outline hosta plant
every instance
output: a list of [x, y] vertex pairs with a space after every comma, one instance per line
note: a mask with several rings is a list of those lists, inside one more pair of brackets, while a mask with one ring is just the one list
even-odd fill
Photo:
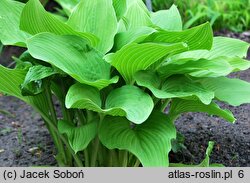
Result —
[[[217, 115], [230, 122], [234, 122], [235, 118], [229, 110], [220, 108], [216, 101], [221, 101], [236, 106], [250, 102], [250, 83], [237, 79], [232, 79], [225, 77], [230, 73], [248, 69], [250, 65], [248, 61], [243, 59], [246, 55], [249, 44], [238, 40], [221, 37], [214, 37], [210, 24], [206, 23], [183, 31], [181, 18], [175, 4], [168, 10], [164, 10], [153, 13], [149, 12], [141, 0], [85, 0], [73, 1], [57, 0], [66, 9], [69, 17], [66, 21], [46, 11], [38, 0], [30, 0], [25, 4], [11, 0], [0, 0], [0, 39], [3, 44], [23, 47], [28, 49], [18, 58], [14, 58], [16, 65], [13, 69], [0, 66], [0, 92], [17, 97], [29, 104], [40, 113], [52, 137], [57, 150], [56, 160], [59, 166], [169, 166], [168, 154], [171, 150], [171, 141], [176, 138], [176, 130], [174, 122], [182, 113], [191, 112], [203, 112], [213, 115]], [[55, 108], [55, 102], [60, 103], [60, 108]]]

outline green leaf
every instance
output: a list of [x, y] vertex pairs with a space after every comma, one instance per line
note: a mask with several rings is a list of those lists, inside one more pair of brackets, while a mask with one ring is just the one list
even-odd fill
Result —
[[215, 58], [219, 56], [234, 57], [241, 57], [239, 58], [245, 57], [247, 56], [247, 52], [250, 45], [249, 43], [242, 41], [238, 39], [229, 38], [223, 37], [215, 37], [213, 46], [210, 52], [209, 53], [209, 58]]
[[72, 12], [74, 8], [77, 4], [78, 2], [79, 4], [80, 0], [54, 0], [59, 4], [60, 4], [67, 15], [69, 16]]
[[175, 74], [188, 74], [195, 77], [214, 77], [225, 76], [232, 72], [234, 69], [225, 57], [218, 57], [220, 58], [215, 58], [211, 60], [204, 59], [194, 60], [185, 59], [181, 60], [177, 60], [163, 63], [161, 67], [157, 70], [160, 76], [160, 77], [165, 78]]
[[88, 40], [91, 45], [94, 46], [96, 45], [98, 40], [97, 37], [90, 33], [88, 33], [78, 32], [74, 30], [69, 26], [55, 17], [44, 9], [39, 0], [30, 0], [25, 6], [23, 9], [20, 22], [20, 29], [29, 33], [33, 35], [43, 32], [50, 32], [59, 35], [76, 35]]
[[113, 6], [115, 10], [118, 21], [119, 20], [122, 18], [125, 13], [127, 9], [127, 0], [113, 0]]
[[27, 41], [28, 50], [33, 57], [37, 59], [42, 60], [51, 64], [55, 66], [63, 71], [81, 83], [87, 84], [96, 87], [100, 89], [105, 87], [112, 83], [119, 81], [117, 77], [110, 79], [110, 65], [102, 59], [103, 55], [94, 49], [89, 46], [85, 40], [77, 36], [70, 35], [60, 36], [49, 33], [42, 33], [33, 37]]
[[236, 106], [247, 103], [250, 103], [250, 83], [247, 82], [239, 79], [231, 79], [224, 77], [220, 77], [218, 78], [207, 78], [199, 80], [199, 81], [204, 87], [211, 91], [215, 91], [215, 97], [220, 100], [226, 102], [231, 105]]
[[191, 50], [204, 49], [209, 50], [212, 48], [213, 40], [213, 32], [211, 27], [209, 23], [205, 23], [205, 24], [200, 25], [187, 30], [181, 31], [172, 31], [160, 30], [148, 36], [144, 41], [145, 42], [157, 42], [170, 43], [174, 43], [183, 42], [187, 44], [190, 51]]
[[108, 59], [111, 59], [111, 65], [113, 65], [119, 72], [123, 77], [125, 79], [126, 83], [132, 83], [133, 81], [133, 77], [136, 72], [142, 70], [146, 70], [147, 68], [161, 59], [169, 55], [177, 53], [183, 51], [187, 49], [186, 45], [182, 43], [170, 44], [146, 43], [136, 44], [138, 43], [132, 43], [125, 46], [114, 54]]
[[46, 96], [42, 93], [33, 97], [28, 97], [22, 96], [20, 86], [24, 81], [25, 76], [27, 71], [18, 69], [9, 69], [4, 67], [0, 65], [0, 92], [2, 92], [12, 96], [14, 96], [24, 101], [32, 106], [43, 115], [43, 117], [49, 116], [49, 109], [47, 101]]
[[60, 120], [58, 123], [58, 129], [60, 133], [64, 134], [65, 133], [67, 135], [69, 143], [72, 148], [75, 152], [76, 153], [85, 149], [91, 141], [92, 140], [94, 139], [97, 133], [97, 122], [92, 122], [82, 126], [76, 127], [68, 122], [66, 121]]
[[190, 97], [195, 96], [199, 98], [204, 104], [209, 104], [212, 100], [214, 97], [214, 93], [208, 90], [205, 90], [200, 83], [194, 81], [189, 78], [186, 77], [181, 75], [174, 76], [169, 78], [161, 84], [161, 82], [158, 76], [154, 73], [150, 71], [140, 71], [135, 75], [135, 79], [138, 85], [143, 86], [149, 89], [154, 95], [156, 97], [161, 99], [176, 98]]
[[202, 58], [209, 59], [213, 59], [218, 57], [222, 57], [233, 58], [238, 57], [243, 58], [241, 57], [246, 57], [248, 49], [250, 45], [249, 43], [237, 39], [222, 37], [214, 37], [213, 40], [213, 45], [211, 50], [200, 50], [190, 51], [178, 54], [178, 55], [173, 56], [172, 60], [188, 59], [197, 60]]
[[189, 112], [203, 112], [207, 113], [211, 115], [215, 115], [221, 117], [230, 122], [234, 123], [235, 121], [235, 119], [233, 115], [230, 111], [226, 109], [226, 110], [221, 109], [217, 104], [213, 102], [208, 105], [206, 105], [197, 100], [196, 101], [192, 100], [174, 99], [171, 104], [171, 108], [169, 114], [172, 117], [176, 118], [179, 114]]
[[25, 100], [25, 99], [21, 94], [21, 90], [19, 86], [23, 83], [25, 76], [27, 71], [22, 70], [18, 69], [12, 69], [6, 68], [1, 65], [0, 66], [0, 91], [9, 95], [14, 96], [21, 99]]
[[100, 40], [96, 48], [100, 51], [104, 53], [108, 52], [112, 47], [114, 42], [114, 37], [117, 32], [117, 21], [115, 11], [112, 5], [112, 0], [82, 0], [76, 7], [69, 18], [68, 22], [67, 23], [74, 29], [80, 32], [89, 32], [97, 36]]
[[135, 86], [131, 86], [127, 85], [117, 89], [113, 90], [107, 97], [105, 104], [105, 109], [102, 109], [102, 103], [99, 91], [95, 88], [85, 85], [79, 84], [79, 83], [70, 87], [66, 97], [65, 103], [67, 108], [76, 108], [92, 110], [101, 113], [108, 115], [117, 116], [125, 116], [126, 118], [134, 123], [138, 124], [142, 123], [148, 118], [152, 111], [154, 106], [153, 102], [150, 96]]
[[124, 46], [128, 44], [133, 42], [136, 43], [142, 42], [147, 36], [156, 31], [156, 30], [150, 27], [148, 27], [142, 26], [144, 27], [140, 27], [126, 31], [127, 32], [122, 32], [118, 33], [115, 37], [115, 40], [113, 50], [119, 50]]
[[23, 10], [24, 4], [22, 3], [11, 0], [1, 0], [0, 3], [0, 32], [1, 32], [0, 36], [0, 40], [3, 44], [4, 45], [13, 45], [25, 47], [26, 46], [25, 44], [26, 40], [29, 36], [30, 35], [24, 32], [19, 29], [19, 23], [22, 10]]
[[127, 10], [123, 18], [123, 20], [127, 30], [134, 29], [143, 26], [151, 26], [152, 24], [150, 14], [147, 8], [143, 2], [144, 1], [138, 0], [130, 0], [128, 1], [127, 2]]
[[144, 123], [140, 125], [136, 125], [135, 127], [131, 127], [130, 121], [120, 117], [111, 117], [109, 116], [105, 117], [100, 127], [99, 134], [100, 141], [109, 149], [113, 149], [126, 150], [132, 153], [139, 159], [143, 166], [150, 167], [161, 167], [169, 165], [168, 160], [168, 154], [171, 149], [171, 140], [176, 137], [176, 130], [173, 124], [169, 120], [165, 114], [156, 111], [151, 114], [148, 120]]
[[28, 72], [27, 73], [23, 84], [21, 85], [22, 93], [23, 96], [32, 95], [37, 95], [37, 94], [42, 92], [43, 91], [42, 82], [43, 84], [42, 79], [43, 79], [58, 73], [57, 71], [50, 67], [46, 67], [41, 65], [35, 65], [37, 66], [30, 67]]
[[160, 27], [161, 28], [165, 30], [174, 31], [181, 31], [182, 29], [182, 20], [179, 12], [176, 6], [174, 5], [172, 5], [169, 10], [161, 10], [154, 13], [152, 13], [151, 18], [152, 16], [152, 21], [155, 25]]

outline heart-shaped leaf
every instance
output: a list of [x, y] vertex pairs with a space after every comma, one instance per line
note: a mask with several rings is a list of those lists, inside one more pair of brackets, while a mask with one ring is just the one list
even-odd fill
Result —
[[76, 108], [92, 110], [101, 113], [108, 115], [117, 116], [124, 116], [131, 121], [138, 124], [142, 123], [148, 118], [152, 111], [154, 106], [153, 101], [149, 95], [145, 93], [137, 87], [128, 85], [114, 90], [109, 94], [106, 100], [104, 109], [102, 109], [102, 103], [100, 95], [100, 92], [96, 89], [92, 87], [86, 85], [78, 84], [74, 84], [69, 90], [67, 94], [65, 103], [67, 108]]
[[139, 159], [143, 166], [150, 167], [161, 167], [169, 165], [168, 158], [168, 154], [171, 149], [171, 140], [176, 137], [176, 131], [174, 125], [169, 121], [168, 117], [164, 114], [160, 112], [154, 111], [146, 122], [140, 125], [136, 125], [135, 127], [131, 127], [130, 121], [125, 118], [119, 117], [113, 117], [109, 116], [105, 117], [100, 127], [99, 132], [99, 136], [100, 140], [107, 148], [112, 149], [126, 150], [132, 153]]

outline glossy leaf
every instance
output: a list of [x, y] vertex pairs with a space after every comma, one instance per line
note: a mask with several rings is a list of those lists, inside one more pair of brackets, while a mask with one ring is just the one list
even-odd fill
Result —
[[3, 44], [4, 45], [13, 45], [25, 47], [26, 45], [25, 43], [27, 38], [30, 36], [26, 33], [20, 30], [19, 29], [19, 23], [22, 10], [23, 10], [24, 4], [22, 3], [11, 0], [1, 0], [0, 3], [0, 40]]
[[28, 40], [27, 44], [29, 52], [34, 58], [42, 60], [51, 64], [55, 66], [63, 71], [81, 83], [87, 84], [96, 87], [100, 89], [109, 85], [109, 84], [117, 82], [118, 78], [117, 77], [110, 79], [110, 65], [102, 59], [103, 55], [94, 49], [89, 46], [85, 40], [77, 36], [69, 36], [71, 35], [60, 36], [49, 33], [43, 33], [35, 36]]
[[182, 43], [171, 44], [167, 45], [166, 44], [150, 43], [144, 43], [140, 44], [134, 43], [132, 43], [125, 46], [120, 50], [111, 56], [110, 61], [111, 59], [111, 65], [113, 65], [119, 72], [123, 77], [127, 84], [133, 82], [133, 77], [136, 72], [142, 70], [146, 70], [147, 68], [161, 59], [169, 55], [177, 53], [183, 51], [187, 49], [186, 45]]
[[74, 30], [76, 30], [80, 32], [89, 32], [97, 36], [100, 40], [96, 48], [100, 51], [104, 53], [108, 52], [112, 47], [114, 42], [114, 37], [117, 32], [117, 21], [115, 11], [112, 5], [112, 0], [82, 0], [76, 7], [69, 18], [67, 24], [71, 26]]
[[190, 97], [195, 96], [199, 98], [204, 104], [209, 104], [212, 100], [214, 97], [214, 93], [208, 90], [205, 90], [200, 83], [191, 80], [191, 79], [184, 76], [176, 76], [168, 78], [168, 79], [161, 84], [161, 80], [160, 79], [157, 75], [152, 72], [148, 71], [141, 71], [137, 73], [136, 72], [135, 78], [138, 85], [143, 86], [149, 89], [156, 97], [161, 99], [176, 98]]
[[171, 117], [175, 117], [174, 118], [183, 113], [190, 112], [202, 112], [207, 113], [211, 115], [215, 115], [221, 117], [230, 122], [234, 123], [235, 121], [235, 119], [233, 115], [230, 111], [226, 109], [224, 110], [219, 107], [216, 103], [212, 102], [211, 104], [207, 105], [204, 104], [197, 100], [196, 101], [192, 100], [174, 99], [171, 104], [171, 108], [169, 114]]
[[58, 123], [58, 129], [60, 133], [64, 134], [65, 133], [67, 135], [69, 143], [71, 147], [74, 151], [76, 153], [79, 151], [84, 150], [88, 145], [95, 137], [97, 133], [97, 122], [92, 122], [82, 126], [76, 127], [68, 122], [66, 121], [60, 120]]
[[50, 32], [59, 35], [76, 35], [88, 40], [91, 45], [94, 46], [96, 45], [98, 41], [97, 37], [90, 33], [88, 33], [78, 32], [74, 30], [69, 26], [63, 22], [56, 18], [51, 14], [47, 12], [46, 11], [41, 4], [39, 0], [30, 0], [25, 6], [23, 9], [20, 22], [20, 29], [29, 33], [33, 35], [43, 32]]
[[167, 116], [162, 113], [154, 111], [151, 115], [148, 120], [144, 123], [140, 125], [136, 125], [135, 127], [131, 127], [130, 121], [126, 120], [125, 118], [119, 117], [111, 117], [109, 116], [105, 117], [100, 127], [99, 134], [100, 141], [109, 149], [113, 149], [126, 150], [132, 153], [139, 159], [143, 166], [150, 167], [161, 167], [169, 165], [168, 160], [168, 154], [171, 149], [171, 139], [176, 138], [176, 131], [174, 126], [169, 120]]
[[250, 83], [247, 82], [239, 79], [231, 79], [224, 77], [220, 77], [218, 78], [209, 78], [200, 80], [200, 83], [207, 89], [215, 92], [215, 97], [220, 100], [229, 103], [229, 104], [234, 106], [238, 106], [245, 103], [250, 103]]
[[102, 108], [102, 103], [100, 95], [100, 92], [96, 89], [87, 85], [75, 84], [69, 90], [67, 94], [65, 103], [67, 108], [76, 108], [92, 110], [101, 113], [108, 115], [117, 116], [125, 116], [129, 120], [137, 124], [143, 123], [147, 119], [151, 113], [154, 105], [152, 100], [150, 96], [142, 91], [138, 87], [132, 86], [124, 86], [120, 88], [113, 90], [107, 97], [105, 104], [105, 108]]
[[174, 31], [181, 31], [182, 29], [182, 20], [179, 12], [176, 6], [174, 5], [172, 5], [169, 10], [160, 10], [154, 13], [152, 13], [151, 18], [152, 16], [152, 21], [155, 25], [160, 27], [161, 28], [165, 30]]

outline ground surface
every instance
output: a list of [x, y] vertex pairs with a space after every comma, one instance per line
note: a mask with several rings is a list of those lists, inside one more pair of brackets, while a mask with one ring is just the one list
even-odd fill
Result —
[[[171, 158], [174, 161], [180, 161], [186, 163], [198, 163], [203, 159], [208, 141], [211, 140], [215, 141], [215, 146], [210, 160], [214, 163], [223, 163], [227, 166], [250, 166], [250, 105], [243, 105], [237, 108], [224, 105], [223, 107], [231, 109], [237, 119], [236, 124], [231, 124], [216, 117], [212, 117], [205, 114], [191, 113], [185, 114], [177, 120], [176, 125], [179, 131], [184, 135], [186, 140], [185, 143], [187, 149]], [[55, 165], [54, 152], [53, 144], [49, 135], [39, 115], [21, 101], [12, 97], [0, 96], [0, 166], [26, 166]], [[238, 37], [246, 41], [250, 42], [250, 33], [238, 34], [233, 34], [225, 32], [221, 34], [233, 37]], [[250, 82], [250, 71], [245, 71], [231, 77], [240, 77], [240, 78]], [[0, 57], [1, 64], [3, 63], [3, 59], [11, 55], [20, 53], [10, 47], [5, 53], [4, 57]], [[9, 63], [4, 63], [4, 65], [8, 65]], [[248, 57], [250, 58], [250, 53]]]

